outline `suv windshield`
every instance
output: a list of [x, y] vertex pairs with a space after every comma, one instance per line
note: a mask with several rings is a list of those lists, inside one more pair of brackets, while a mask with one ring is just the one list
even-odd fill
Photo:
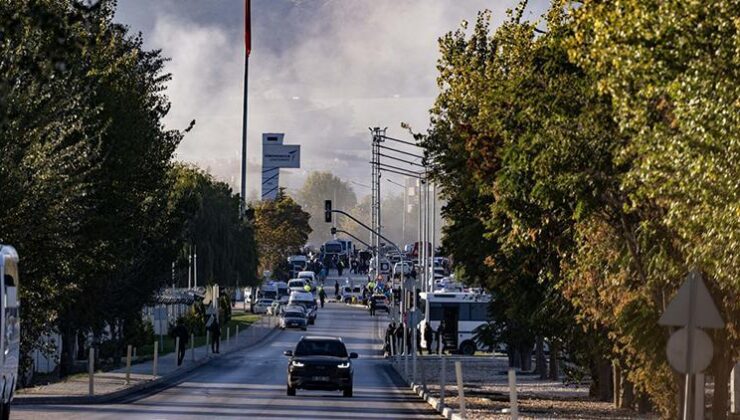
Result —
[[346, 358], [348, 356], [345, 345], [341, 341], [335, 340], [314, 340], [302, 339], [297, 345], [294, 354], [296, 356], [329, 356]]

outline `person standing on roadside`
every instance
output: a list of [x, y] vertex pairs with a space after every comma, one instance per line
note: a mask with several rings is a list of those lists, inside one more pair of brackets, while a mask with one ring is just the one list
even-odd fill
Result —
[[434, 337], [435, 333], [430, 325], [427, 321], [424, 326], [424, 338], [426, 345], [428, 354], [430, 355], [433, 353], [433, 349]]
[[321, 308], [325, 308], [324, 307], [326, 296], [326, 294], [323, 286], [320, 286], [319, 289], [319, 296], [320, 304]]
[[[404, 337], [404, 329], [403, 324], [402, 322], [397, 325], [395, 330], [396, 350], [398, 354], [405, 354], [401, 351], [401, 347], [404, 341], [403, 339]], [[405, 346], [403, 350], [405, 351]]]
[[211, 343], [211, 347], [212, 353], [217, 354], [220, 352], [220, 344], [221, 328], [218, 319], [214, 319], [214, 320], [211, 326], [211, 336], [212, 340]]
[[339, 300], [340, 293], [339, 292], [340, 289], [338, 280], [335, 280], [335, 294], [336, 300]]
[[187, 347], [189, 336], [188, 330], [185, 326], [182, 318], [177, 320], [177, 325], [173, 331], [174, 338], [179, 338], [179, 343], [177, 359], [177, 366], [181, 365], [185, 355], [185, 351]]
[[444, 354], [445, 349], [444, 340], [445, 335], [446, 331], [446, 327], [445, 320], [442, 320], [438, 328], [436, 333], [437, 335], [437, 341], [439, 349], [439, 354]]
[[376, 303], [372, 296], [371, 295], [369, 302], [369, 308], [370, 314], [371, 316], [375, 316], [376, 307]]

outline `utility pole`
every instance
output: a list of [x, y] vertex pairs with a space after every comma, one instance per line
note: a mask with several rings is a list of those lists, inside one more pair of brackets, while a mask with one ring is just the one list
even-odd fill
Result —
[[247, 141], [248, 105], [248, 82], [249, 56], [251, 52], [251, 13], [250, 0], [245, 0], [245, 55], [244, 78], [242, 133], [241, 168], [241, 185], [240, 216], [244, 217], [246, 210], [246, 195], [247, 151]]

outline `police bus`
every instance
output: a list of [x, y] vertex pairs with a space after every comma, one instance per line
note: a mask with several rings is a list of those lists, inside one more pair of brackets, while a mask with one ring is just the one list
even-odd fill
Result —
[[6, 245], [0, 245], [0, 359], [2, 363], [1, 375], [2, 379], [2, 398], [0, 402], [0, 418], [9, 419], [10, 407], [17, 381], [19, 361], [20, 327], [19, 311], [20, 303], [18, 297], [19, 278], [18, 273], [18, 255], [14, 248]]
[[478, 350], [473, 331], [479, 326], [485, 324], [488, 320], [488, 309], [491, 299], [490, 295], [468, 292], [438, 292], [420, 292], [420, 306], [423, 318], [418, 326], [421, 330], [422, 345], [426, 350], [427, 346], [424, 337], [424, 329], [427, 322], [436, 333], [441, 322], [445, 320], [445, 332], [444, 337], [440, 337], [445, 349], [455, 351], [467, 355], [473, 355]]

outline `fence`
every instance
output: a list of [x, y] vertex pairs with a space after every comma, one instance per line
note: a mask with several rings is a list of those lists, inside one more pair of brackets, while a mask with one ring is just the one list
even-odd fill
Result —
[[[209, 359], [220, 356], [213, 354], [211, 340], [199, 347], [195, 347], [192, 333], [188, 344], [182, 343], [183, 358], [182, 364], [178, 366], [178, 355], [181, 345], [179, 338], [175, 340], [175, 351], [164, 356], [160, 356], [159, 340], [154, 340], [153, 345], [153, 357], [140, 363], [134, 363], [136, 356], [136, 348], [129, 345], [126, 350], [125, 367], [106, 374], [106, 379], [109, 383], [112, 375], [120, 375], [121, 386], [131, 384], [133, 375], [140, 380], [153, 380], [163, 376], [172, 374], [181, 369], [190, 368]], [[264, 316], [244, 330], [225, 328], [222, 332], [219, 342], [219, 353], [223, 354], [253, 346], [262, 341], [278, 324], [278, 318], [273, 316]], [[89, 396], [95, 394], [94, 352], [91, 351], [88, 360]]]

